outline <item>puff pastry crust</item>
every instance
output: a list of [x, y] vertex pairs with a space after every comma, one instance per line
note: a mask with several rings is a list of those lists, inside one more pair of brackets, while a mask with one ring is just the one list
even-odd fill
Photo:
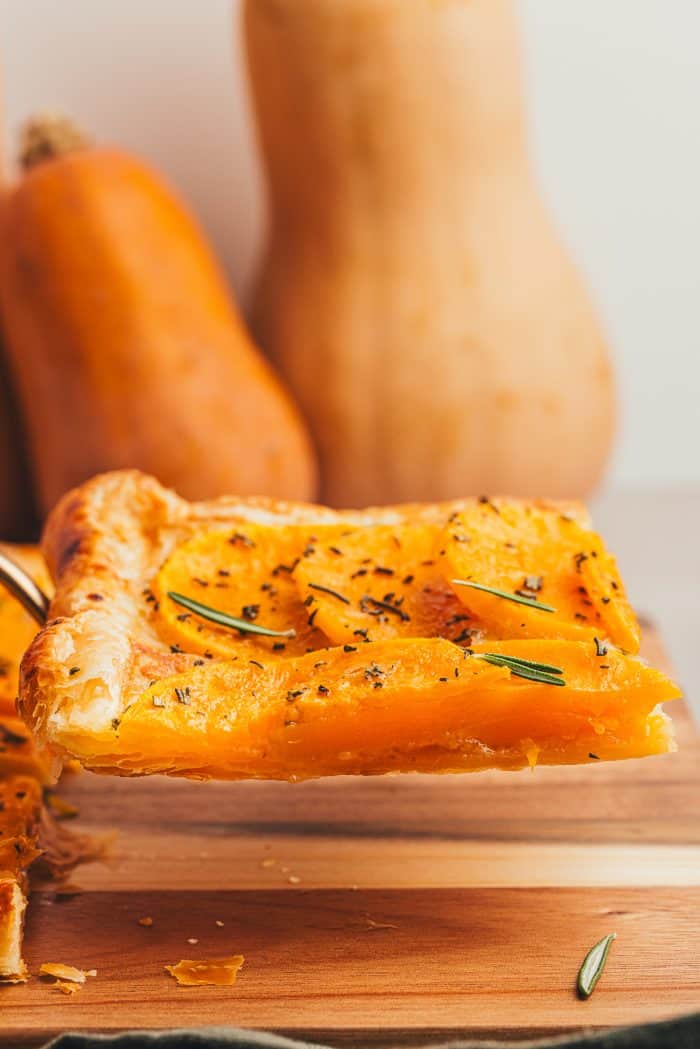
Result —
[[[452, 732], [447, 721], [439, 741], [427, 734], [396, 733], [396, 746], [383, 753], [355, 747], [355, 759], [344, 766], [342, 741], [333, 730], [386, 720], [385, 731], [390, 732], [402, 705], [425, 662], [442, 660], [452, 676], [459, 676], [458, 660], [467, 655], [448, 642], [435, 639], [430, 649], [418, 650], [416, 640], [377, 642], [387, 662], [415, 666], [412, 680], [393, 678], [383, 696], [369, 685], [353, 720], [342, 722], [347, 711], [318, 689], [308, 710], [309, 734], [292, 717], [277, 725], [285, 695], [284, 674], [312, 674], [316, 653], [270, 664], [249, 659], [265, 672], [258, 689], [250, 688], [240, 666], [223, 655], [184, 650], [162, 636], [150, 589], [163, 564], [184, 544], [205, 533], [255, 526], [368, 527], [379, 524], [439, 524], [473, 507], [475, 500], [338, 512], [319, 506], [283, 503], [263, 498], [226, 498], [192, 505], [135, 470], [101, 475], [65, 496], [47, 522], [42, 547], [56, 586], [49, 622], [33, 642], [22, 664], [20, 704], [22, 714], [40, 740], [96, 771], [129, 775], [159, 773], [204, 778], [300, 778], [345, 772], [454, 771], [634, 756], [662, 752], [672, 748], [670, 724], [656, 704], [679, 693], [663, 675], [616, 651], [612, 655], [596, 715], [586, 707], [598, 693], [583, 659], [583, 642], [552, 640], [553, 652], [582, 679], [576, 691], [511, 680], [502, 667], [481, 665], [485, 696], [509, 697], [507, 702], [551, 706], [551, 730], [541, 726], [533, 737], [491, 746], [459, 734], [459, 696], [451, 683], [449, 704], [426, 693], [406, 702], [406, 720], [419, 722], [426, 702], [435, 703], [435, 718], [457, 718]], [[587, 516], [582, 506], [541, 503], [532, 505], [551, 507], [587, 528]], [[565, 716], [590, 725], [575, 738], [556, 721]], [[172, 705], [163, 696], [191, 694], [194, 701]], [[351, 674], [356, 653], [348, 653], [339, 675]], [[255, 760], [240, 756], [240, 739], [245, 739]], [[256, 718], [248, 721], [242, 702], [256, 709]], [[338, 661], [342, 646], [330, 650]], [[614, 703], [618, 717], [607, 717]]]

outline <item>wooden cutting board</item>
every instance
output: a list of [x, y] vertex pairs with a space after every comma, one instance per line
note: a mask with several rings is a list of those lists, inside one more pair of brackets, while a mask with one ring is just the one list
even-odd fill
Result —
[[[35, 1046], [66, 1028], [95, 1031], [214, 1024], [264, 1028], [335, 1044], [416, 1044], [458, 1036], [522, 1037], [665, 1018], [700, 1008], [700, 748], [685, 707], [672, 704], [681, 750], [662, 758], [583, 767], [463, 776], [338, 779], [295, 785], [269, 783], [203, 784], [153, 779], [127, 781], [82, 774], [65, 777], [63, 794], [80, 807], [80, 829], [117, 830], [109, 861], [79, 870], [80, 895], [57, 899], [48, 888], [32, 898], [25, 951], [33, 972], [46, 960], [97, 969], [97, 976], [70, 998], [38, 980], [0, 990], [0, 1046]], [[242, 952], [246, 961], [234, 988], [182, 988], [162, 969], [166, 962]], [[604, 976], [590, 1001], [578, 1001], [573, 991], [578, 967], [589, 946], [611, 930], [618, 933]], [[649, 658], [664, 663], [653, 636], [646, 647]]]

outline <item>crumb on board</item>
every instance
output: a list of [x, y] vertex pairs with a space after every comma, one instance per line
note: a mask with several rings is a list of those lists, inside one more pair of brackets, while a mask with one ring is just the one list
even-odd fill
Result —
[[260, 860], [260, 868], [270, 868], [275, 866], [277, 861], [273, 857], [268, 857]]
[[228, 957], [205, 960], [198, 960], [184, 959], [174, 965], [165, 965], [166, 971], [173, 976], [179, 985], [184, 986], [210, 985], [219, 986], [230, 986], [234, 984], [238, 973], [245, 959], [241, 954]]
[[96, 969], [85, 971], [78, 968], [60, 963], [42, 963], [39, 969], [39, 975], [51, 977], [59, 981], [66, 981], [79, 984], [84, 984], [88, 975], [92, 976], [96, 975]]
[[76, 993], [81, 990], [82, 985], [78, 983], [72, 983], [61, 980], [57, 980], [52, 986], [52, 988], [59, 991], [65, 995], [71, 995]]
[[290, 874], [286, 880], [291, 884], [296, 885], [301, 883], [301, 879], [298, 875], [294, 874]]
[[145, 927], [149, 927], [153, 925], [153, 918], [149, 916], [145, 916], [137, 919], [137, 923], [141, 926]]
[[216, 920], [215, 922], [216, 926], [221, 928], [224, 927], [224, 922], [221, 920]]
[[187, 938], [187, 943], [191, 945], [195, 945], [200, 941], [196, 938]]

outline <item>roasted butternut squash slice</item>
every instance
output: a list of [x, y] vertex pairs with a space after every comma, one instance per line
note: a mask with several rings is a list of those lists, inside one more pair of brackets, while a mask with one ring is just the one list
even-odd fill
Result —
[[[472, 517], [469, 503], [439, 508], [385, 508], [337, 513], [318, 507], [236, 498], [191, 505], [137, 472], [102, 475], [65, 497], [48, 520], [44, 546], [58, 586], [51, 619], [23, 659], [20, 692], [21, 713], [43, 741], [98, 771], [132, 775], [158, 773], [196, 777], [301, 779], [315, 776], [396, 771], [455, 771], [643, 756], [673, 750], [672, 725], [657, 705], [680, 694], [673, 682], [621, 649], [633, 647], [635, 626], [613, 567], [595, 534], [535, 507], [487, 503]], [[477, 618], [450, 580], [456, 578], [448, 538], [461, 550], [475, 547], [482, 584], [505, 590]], [[561, 614], [508, 599], [531, 571], [543, 577], [527, 589], [560, 602]], [[502, 638], [513, 609], [532, 632], [554, 626], [552, 637]], [[600, 621], [579, 623], [572, 582], [583, 588]], [[240, 635], [257, 625], [295, 634], [282, 651], [276, 639]], [[192, 615], [182, 616], [182, 594], [200, 601]], [[430, 636], [457, 629], [470, 631], [465, 637]], [[601, 578], [585, 575], [591, 561], [604, 572]]]
[[[639, 625], [626, 596], [615, 559], [607, 552], [600, 537], [564, 512], [520, 503], [485, 500], [456, 514], [444, 530], [440, 546], [440, 568], [466, 610], [479, 619], [489, 636], [504, 638], [608, 638], [628, 652], [638, 652], [640, 640]], [[495, 589], [503, 592], [500, 596], [489, 591]]]
[[[363, 645], [350, 652], [341, 646], [281, 661], [212, 663], [151, 684], [130, 705], [112, 731], [91, 742], [86, 756], [93, 768], [166, 772], [177, 770], [202, 777], [302, 779], [321, 775], [378, 773], [392, 771], [466, 771], [488, 767], [517, 768], [530, 764], [593, 760], [661, 752], [668, 748], [667, 722], [656, 705], [680, 693], [663, 674], [612, 648], [599, 658], [592, 642], [554, 641], [484, 642], [467, 651], [443, 639], [399, 639]], [[514, 675], [511, 666], [491, 662], [499, 656], [556, 667], [564, 683], [558, 687]]]
[[[195, 537], [176, 549], [160, 570], [145, 599], [156, 606], [155, 613], [159, 633], [167, 641], [188, 651], [228, 658], [266, 653], [279, 657], [297, 655], [328, 645], [328, 640], [315, 623], [312, 609], [303, 603], [294, 580], [294, 570], [319, 544], [331, 542], [341, 529], [333, 526], [310, 527], [306, 526], [271, 527], [247, 525], [225, 531], [209, 532]], [[170, 597], [171, 592], [193, 598], [252, 625], [276, 631], [278, 636], [268, 636], [219, 626], [196, 615]], [[295, 631], [293, 637], [282, 636], [291, 630]]]
[[444, 637], [462, 644], [471, 640], [476, 623], [443, 576], [438, 555], [442, 532], [438, 525], [427, 524], [364, 527], [347, 530], [332, 540], [319, 541], [296, 566], [294, 574], [301, 598], [311, 611], [316, 625], [336, 644], [355, 644], [398, 637]]

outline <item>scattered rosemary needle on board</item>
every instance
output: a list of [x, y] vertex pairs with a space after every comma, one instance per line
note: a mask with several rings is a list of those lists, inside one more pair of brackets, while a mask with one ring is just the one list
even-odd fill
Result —
[[616, 933], [610, 933], [592, 947], [586, 956], [579, 971], [577, 982], [577, 989], [579, 997], [586, 999], [590, 997], [604, 969], [611, 944], [616, 937]]
[[199, 616], [220, 625], [236, 629], [242, 632], [274, 637], [292, 638], [296, 637], [296, 631], [292, 628], [282, 631], [271, 629], [250, 621], [236, 617], [176, 592], [169, 591], [168, 596], [171, 600]]
[[529, 607], [548, 612], [555, 613], [557, 609], [536, 599], [505, 591], [476, 582], [468, 580], [455, 579], [451, 580], [454, 585], [467, 586], [490, 594], [494, 596], [528, 606]]

